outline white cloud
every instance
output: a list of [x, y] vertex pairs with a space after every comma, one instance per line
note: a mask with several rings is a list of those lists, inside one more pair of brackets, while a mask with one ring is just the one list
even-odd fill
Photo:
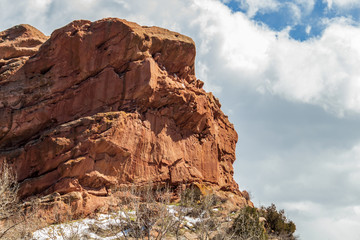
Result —
[[303, 229], [307, 229], [307, 233], [301, 236], [302, 239], [326, 239], [330, 240], [347, 239], [359, 239], [360, 235], [359, 231], [354, 231], [354, 229], [360, 229], [360, 215], [355, 211], [358, 211], [359, 207], [358, 205], [349, 206], [345, 206], [338, 208], [330, 208], [326, 206], [321, 205], [309, 202], [299, 202], [297, 203], [287, 203], [283, 204], [291, 211], [298, 211], [298, 215], [303, 215], [307, 217], [307, 221], [305, 221], [297, 225], [298, 228]]
[[331, 8], [335, 5], [337, 7], [349, 9], [355, 7], [360, 7], [360, 2], [357, 0], [324, 0], [327, 2], [328, 6], [328, 8]]
[[[348, 112], [360, 113], [360, 69], [357, 65], [360, 61], [360, 47], [358, 43], [360, 38], [360, 27], [351, 25], [343, 19], [329, 22], [327, 27], [321, 37], [303, 42], [299, 42], [291, 39], [287, 35], [289, 28], [280, 33], [272, 31], [251, 21], [243, 13], [231, 13], [228, 9], [220, 8], [214, 1], [196, 1], [199, 11], [199, 16], [197, 20], [206, 42], [207, 49], [211, 46], [212, 51], [218, 51], [217, 59], [225, 70], [232, 71], [233, 76], [237, 75], [236, 80], [251, 85], [260, 92], [267, 88], [268, 92], [284, 97], [289, 100], [303, 102], [320, 106], [327, 110], [340, 116]], [[198, 58], [206, 58], [206, 52]], [[205, 10], [200, 7], [204, 5], [208, 6]]]
[[311, 214], [312, 215], [319, 215], [321, 212], [323, 206], [320, 205], [320, 204], [309, 201], [300, 201], [296, 202], [286, 202], [282, 203], [283, 206], [290, 211], [296, 211], [300, 212], [305, 215]]
[[[317, 217], [311, 218], [306, 222], [301, 223], [298, 227], [303, 229], [307, 229], [307, 233], [301, 236], [303, 240], [304, 239], [314, 240], [321, 239], [333, 240], [346, 239], [359, 239], [360, 235], [357, 231], [353, 231], [360, 228], [360, 217], [352, 217], [354, 212], [347, 209], [341, 208], [338, 212], [329, 211], [324, 209], [322, 213], [319, 214], [322, 216], [327, 216], [325, 217]], [[334, 215], [327, 214], [330, 212]], [[328, 211], [328, 213], [325, 212]]]
[[360, 39], [360, 28], [343, 24], [333, 23], [327, 27], [320, 39], [312, 39], [305, 42], [299, 42], [289, 39], [279, 39], [270, 50], [273, 57], [273, 66], [269, 69], [269, 73], [273, 75], [271, 88], [275, 94], [279, 94], [287, 98], [314, 104], [319, 105], [330, 111], [340, 114], [346, 111], [360, 112], [360, 99], [358, 93], [360, 90], [360, 69], [357, 65], [360, 60], [360, 47], [357, 43]]
[[258, 12], [269, 12], [276, 11], [279, 7], [280, 3], [276, 0], [238, 0], [239, 3], [241, 8], [246, 10], [249, 17], [253, 17]]
[[307, 12], [305, 13], [309, 13], [314, 9], [315, 1], [315, 0], [295, 0], [295, 1], [298, 5], [302, 6], [302, 8]]
[[289, 2], [286, 5], [289, 10], [289, 18], [292, 18], [293, 22], [293, 25], [300, 23], [302, 16], [302, 9], [297, 4]]
[[293, 19], [294, 23], [295, 24], [299, 23], [303, 16], [310, 14], [314, 10], [315, 0], [301, 0], [289, 1], [267, 0], [236, 0], [239, 4], [240, 8], [244, 10], [249, 18], [254, 17], [258, 12], [261, 13], [278, 12], [282, 11], [287, 13], [288, 17]]
[[[260, 161], [249, 160], [250, 165], [239, 165], [244, 169], [242, 173], [249, 172], [245, 177], [255, 182], [256, 188], [253, 193], [256, 197], [253, 201], [260, 200], [267, 206], [274, 201], [279, 209], [285, 209], [288, 217], [296, 223], [301, 239], [308, 239], [312, 240], [323, 239], [335, 240], [346, 239], [358, 239], [360, 223], [360, 208], [359, 203], [360, 197], [358, 188], [360, 168], [360, 142], [356, 142], [353, 147], [337, 149], [321, 146], [311, 148], [312, 142], [301, 149], [298, 144], [294, 149], [288, 148], [273, 150], [277, 153], [274, 157], [268, 151]], [[258, 148], [264, 151], [263, 146], [260, 142]], [[272, 199], [264, 203], [265, 198]], [[252, 177], [255, 171], [257, 176]], [[303, 130], [302, 126], [297, 126]]]

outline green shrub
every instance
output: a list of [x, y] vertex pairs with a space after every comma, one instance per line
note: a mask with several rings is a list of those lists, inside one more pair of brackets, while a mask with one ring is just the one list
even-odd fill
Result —
[[293, 235], [296, 229], [296, 225], [291, 221], [286, 218], [284, 210], [281, 210], [277, 211], [276, 207], [274, 204], [270, 204], [272, 205], [266, 208], [262, 206], [260, 210], [260, 215], [266, 219], [266, 221], [265, 226], [269, 233], [276, 234], [274, 235], [280, 236], [284, 236], [288, 238], [286, 239], [296, 239]]
[[193, 206], [198, 205], [198, 204], [203, 196], [200, 189], [196, 185], [192, 185], [182, 192], [181, 193], [180, 200], [180, 204], [186, 206]]
[[243, 208], [235, 219], [231, 228], [229, 229], [228, 234], [230, 237], [230, 239], [249, 240], [267, 240], [267, 235], [263, 223], [259, 219], [260, 216], [258, 211], [256, 208], [248, 207]]

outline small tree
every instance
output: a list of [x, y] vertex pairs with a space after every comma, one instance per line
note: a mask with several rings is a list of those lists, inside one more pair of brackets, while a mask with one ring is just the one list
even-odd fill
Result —
[[122, 215], [121, 221], [128, 227], [122, 230], [122, 232], [124, 237], [130, 236], [139, 239], [163, 239], [174, 227], [177, 222], [177, 220], [168, 207], [170, 203], [171, 192], [168, 186], [161, 187], [159, 186], [155, 186], [151, 183], [149, 183], [141, 188], [133, 186], [130, 190], [130, 197], [123, 202], [121, 215]]
[[216, 204], [216, 199], [214, 195], [210, 194], [202, 196], [201, 197], [197, 207], [198, 209], [198, 216], [196, 216], [199, 220], [196, 225], [198, 238], [201, 240], [206, 240], [210, 239], [210, 237], [211, 233], [217, 229], [220, 224], [215, 215], [214, 208]]
[[267, 239], [267, 235], [263, 223], [259, 219], [260, 216], [258, 210], [255, 208], [250, 207], [246, 207], [241, 209], [238, 215], [235, 219], [232, 226], [228, 231], [228, 235], [226, 239], [251, 240], [263, 240]]
[[18, 197], [18, 192], [19, 186], [16, 175], [6, 161], [0, 163], [0, 239], [30, 239], [33, 231], [37, 227], [38, 221], [35, 215], [37, 211], [38, 203], [37, 198], [29, 199], [25, 202], [20, 201]]
[[260, 214], [266, 219], [266, 223], [265, 226], [268, 231], [270, 235], [274, 235], [278, 237], [283, 240], [293, 240], [297, 238], [293, 235], [296, 229], [296, 225], [291, 221], [286, 218], [284, 210], [281, 210], [277, 211], [276, 207], [274, 204], [270, 204], [272, 205], [266, 208], [264, 207], [263, 206], [260, 210]]
[[12, 229], [19, 223], [17, 222], [12, 222], [11, 220], [18, 211], [19, 206], [17, 194], [18, 190], [18, 184], [15, 176], [11, 170], [6, 162], [3, 162], [0, 167], [0, 239], [2, 238]]
[[[12, 170], [6, 162], [2, 162], [0, 166], [0, 239], [8, 235], [13, 235], [9, 232], [25, 221], [25, 217], [24, 219], [19, 218], [20, 209], [21, 209], [19, 200], [17, 195], [19, 187], [17, 181], [16, 177]], [[5, 237], [8, 239], [10, 237]]]
[[5, 162], [1, 165], [0, 170], [0, 220], [8, 219], [9, 218], [14, 215], [17, 209], [18, 203], [18, 199], [17, 195], [18, 189], [18, 184], [15, 176], [10, 169], [7, 163]]
[[[218, 199], [215, 195], [210, 193], [204, 194], [201, 192], [200, 188], [195, 185], [190, 186], [181, 193], [181, 198], [179, 204], [176, 209], [178, 214], [180, 223], [185, 222], [187, 217], [193, 218], [193, 227], [189, 230], [191, 230], [196, 234], [198, 239], [202, 240], [206, 240], [210, 239], [212, 234], [220, 227], [221, 223], [216, 215], [217, 215], [217, 212], [213, 210], [218, 203]], [[179, 228], [176, 232], [176, 236], [178, 240], [179, 238], [180, 227], [184, 225], [183, 224], [178, 225]]]

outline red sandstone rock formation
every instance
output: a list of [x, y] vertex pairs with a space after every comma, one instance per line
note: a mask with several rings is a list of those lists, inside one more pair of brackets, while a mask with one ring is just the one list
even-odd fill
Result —
[[42, 33], [38, 30], [29, 25], [23, 24], [25, 25], [19, 25], [4, 31], [0, 33], [0, 82], [6, 79], [15, 72], [28, 60], [30, 56], [38, 52], [39, 48], [48, 38]]
[[233, 126], [221, 110], [219, 101], [211, 94], [202, 89], [203, 83], [194, 76], [195, 44], [189, 37], [157, 27], [143, 27], [127, 21], [112, 18], [93, 22], [83, 20], [75, 21], [53, 32], [50, 37], [38, 50], [39, 45], [48, 38], [29, 25], [21, 25], [0, 33], [0, 68], [8, 69], [10, 60], [21, 58], [21, 62], [10, 70], [0, 70], [0, 161], [9, 161], [14, 167], [21, 185], [20, 194], [24, 197], [36, 194], [46, 195], [56, 192], [62, 195], [78, 191], [80, 201], [90, 197], [105, 199], [109, 194], [109, 189], [119, 184], [152, 182], [157, 183], [168, 183], [173, 186], [190, 183], [209, 185], [217, 192], [237, 196], [237, 203], [245, 202], [233, 178], [233, 166], [237, 136]]

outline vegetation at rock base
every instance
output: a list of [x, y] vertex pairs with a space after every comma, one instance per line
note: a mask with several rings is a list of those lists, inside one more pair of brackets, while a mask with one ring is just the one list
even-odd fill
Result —
[[[190, 186], [180, 193], [180, 197], [175, 203], [170, 200], [174, 191], [168, 186], [158, 186], [151, 184], [139, 187], [131, 186], [120, 190], [123, 194], [115, 210], [107, 214], [89, 219], [74, 221], [72, 213], [67, 217], [61, 216], [63, 220], [69, 219], [65, 224], [58, 223], [34, 232], [41, 225], [36, 223], [37, 219], [32, 216], [35, 204], [21, 203], [17, 197], [18, 185], [12, 172], [7, 165], [3, 163], [0, 174], [0, 204], [0, 239], [102, 239], [108, 237], [115, 239], [151, 239], [155, 240], [166, 239], [235, 240], [269, 240], [273, 239], [284, 240], [294, 240], [295, 224], [287, 219], [283, 210], [278, 211], [275, 205], [259, 208], [245, 207], [234, 213], [223, 208], [225, 200], [212, 193], [205, 194], [196, 185]], [[53, 214], [59, 214], [56, 209]]]
[[15, 175], [10, 171], [12, 170], [8, 167], [7, 163], [3, 163], [1, 167], [0, 168], [0, 197], [1, 195], [0, 202], [0, 220], [7, 218], [11, 216], [15, 213], [17, 209], [16, 210], [18, 200], [17, 196], [18, 186]]
[[[17, 196], [18, 188], [18, 184], [16, 180], [16, 176], [14, 175], [6, 162], [3, 162], [0, 167], [0, 239], [4, 237], [8, 232], [10, 232], [19, 225], [21, 220], [15, 217], [20, 209], [20, 204]], [[7, 219], [12, 219], [11, 221], [7, 221]]]
[[16, 179], [16, 175], [14, 174], [12, 170], [6, 162], [0, 163], [0, 239], [28, 239], [31, 235], [31, 231], [34, 229], [29, 227], [31, 219], [33, 215], [30, 211], [35, 207], [35, 203], [32, 200], [26, 203], [22, 203], [19, 199], [17, 193], [18, 193], [19, 185]]
[[[42, 230], [49, 239], [55, 239], [56, 235], [61, 235], [63, 239], [73, 239], [83, 235], [87, 239], [98, 239], [115, 236], [115, 239], [146, 239], [151, 240], [170, 239], [231, 240], [294, 240], [295, 224], [285, 218], [283, 210], [278, 211], [273, 203], [270, 207], [255, 208], [246, 207], [232, 213], [222, 208], [222, 204], [227, 201], [212, 194], [202, 194], [198, 187], [190, 187], [181, 193], [181, 198], [175, 203], [171, 202], [172, 191], [168, 186], [158, 187], [151, 185], [139, 187], [134, 186], [121, 190], [125, 193], [117, 209], [107, 214], [90, 220], [82, 227], [69, 223], [50, 228], [50, 235], [46, 229]], [[79, 229], [83, 229], [85, 233], [79, 234]], [[67, 228], [68, 235], [63, 233]], [[101, 238], [93, 238], [94, 234]]]
[[231, 227], [228, 231], [228, 233], [231, 237], [233, 239], [245, 240], [250, 239], [267, 240], [268, 238], [266, 231], [264, 227], [264, 223], [260, 221], [260, 215], [259, 211], [255, 208], [250, 207], [246, 207], [241, 209], [239, 213], [235, 219]]

